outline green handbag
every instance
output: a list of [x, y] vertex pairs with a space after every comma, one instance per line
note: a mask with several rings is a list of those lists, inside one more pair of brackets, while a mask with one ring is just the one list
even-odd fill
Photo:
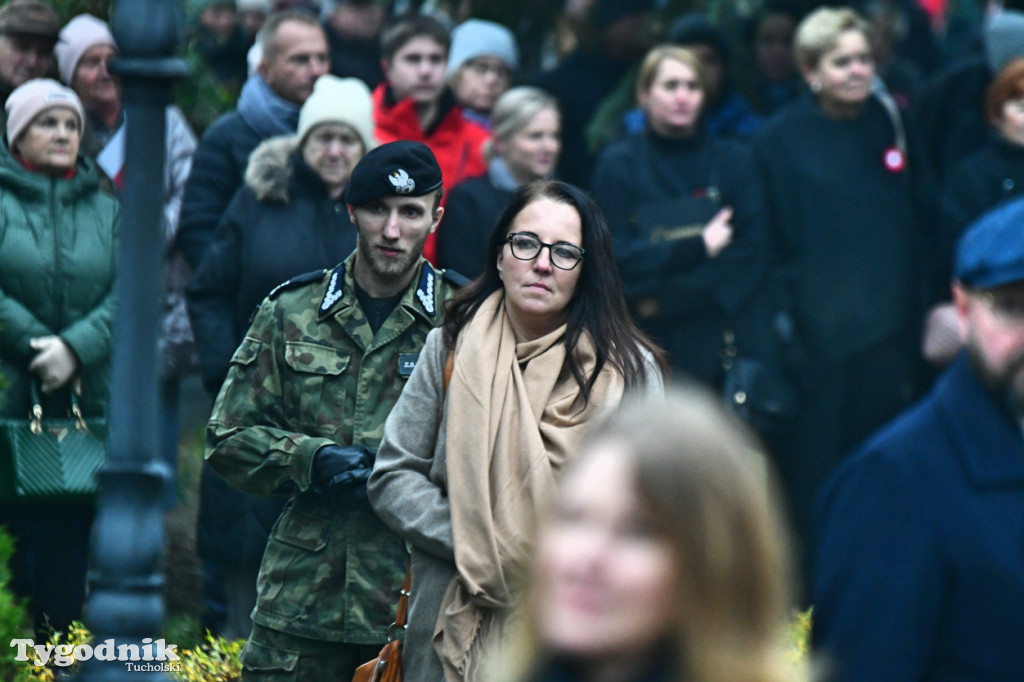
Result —
[[106, 459], [108, 430], [106, 418], [91, 417], [87, 423], [74, 392], [70, 391], [70, 419], [44, 418], [37, 383], [33, 380], [31, 388], [32, 407], [29, 419], [0, 418], [0, 502], [89, 501], [97, 491], [96, 474]]

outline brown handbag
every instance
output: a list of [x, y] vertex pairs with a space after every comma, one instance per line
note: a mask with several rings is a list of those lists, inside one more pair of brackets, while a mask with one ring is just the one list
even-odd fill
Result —
[[[398, 638], [398, 633], [406, 627], [409, 604], [409, 597], [411, 585], [411, 564], [407, 571], [398, 602], [395, 621], [388, 629], [388, 640], [376, 658], [357, 667], [351, 682], [401, 682], [403, 677], [401, 655], [402, 640]], [[454, 350], [449, 350], [444, 369], [443, 386], [446, 393], [452, 375], [454, 362]]]
[[388, 641], [376, 658], [359, 666], [353, 674], [352, 682], [401, 682], [402, 678], [401, 647], [402, 642], [398, 637], [398, 632], [406, 627], [409, 592], [411, 584], [411, 566], [406, 575], [404, 584], [399, 597], [395, 622], [388, 628]]

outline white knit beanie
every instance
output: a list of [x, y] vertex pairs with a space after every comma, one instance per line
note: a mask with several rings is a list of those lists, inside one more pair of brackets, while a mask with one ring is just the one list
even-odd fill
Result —
[[477, 19], [470, 19], [455, 27], [451, 33], [451, 45], [447, 66], [446, 77], [450, 78], [460, 66], [472, 59], [483, 56], [493, 56], [500, 59], [513, 71], [518, 68], [518, 49], [514, 36], [506, 27], [493, 22]]
[[301, 108], [298, 122], [297, 135], [301, 145], [310, 130], [317, 125], [328, 122], [345, 124], [353, 128], [361, 138], [367, 151], [376, 146], [372, 109], [371, 93], [363, 81], [356, 78], [340, 78], [327, 74], [317, 79], [313, 91]]
[[32, 79], [18, 87], [11, 93], [6, 101], [5, 108], [7, 115], [6, 129], [8, 142], [12, 147], [19, 136], [38, 114], [50, 108], [63, 106], [70, 109], [77, 115], [80, 129], [84, 121], [84, 111], [80, 100], [73, 90], [64, 86], [52, 79]]
[[111, 45], [116, 51], [117, 45], [107, 23], [91, 15], [81, 14], [69, 21], [60, 32], [58, 40], [54, 48], [54, 54], [57, 60], [59, 73], [62, 81], [67, 84], [71, 84], [77, 64], [87, 50], [97, 45]]

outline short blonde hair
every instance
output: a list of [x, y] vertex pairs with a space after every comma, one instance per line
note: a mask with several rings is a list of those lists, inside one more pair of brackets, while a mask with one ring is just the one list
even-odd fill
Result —
[[661, 65], [666, 61], [671, 60], [677, 61], [689, 66], [695, 71], [702, 90], [706, 91], [707, 83], [703, 65], [693, 52], [685, 48], [675, 45], [661, 45], [650, 50], [645, 57], [639, 69], [636, 84], [636, 92], [637, 98], [650, 91]]
[[864, 35], [869, 44], [873, 45], [873, 34], [869, 23], [852, 9], [823, 7], [811, 13], [798, 25], [794, 40], [794, 53], [797, 64], [801, 69], [815, 69], [824, 55], [837, 47], [840, 34], [848, 31], [857, 31]]
[[544, 110], [552, 110], [557, 114], [559, 113], [558, 104], [554, 97], [540, 88], [529, 86], [522, 86], [508, 89], [496, 101], [490, 117], [492, 128], [492, 138], [485, 143], [483, 149], [484, 155], [489, 159], [494, 157], [494, 140], [506, 142], [529, 124], [537, 114]]

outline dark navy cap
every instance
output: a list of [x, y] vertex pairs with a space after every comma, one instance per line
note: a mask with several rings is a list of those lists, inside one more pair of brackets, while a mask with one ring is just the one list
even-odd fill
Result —
[[384, 196], [421, 196], [437, 190], [442, 184], [441, 170], [433, 153], [424, 143], [402, 140], [376, 147], [364, 156], [353, 170], [345, 198], [346, 203], [356, 206], [365, 205]]
[[970, 226], [958, 243], [954, 273], [955, 279], [970, 287], [977, 288], [990, 288], [1017, 282], [1024, 282], [1024, 199], [1016, 199], [985, 214]]

